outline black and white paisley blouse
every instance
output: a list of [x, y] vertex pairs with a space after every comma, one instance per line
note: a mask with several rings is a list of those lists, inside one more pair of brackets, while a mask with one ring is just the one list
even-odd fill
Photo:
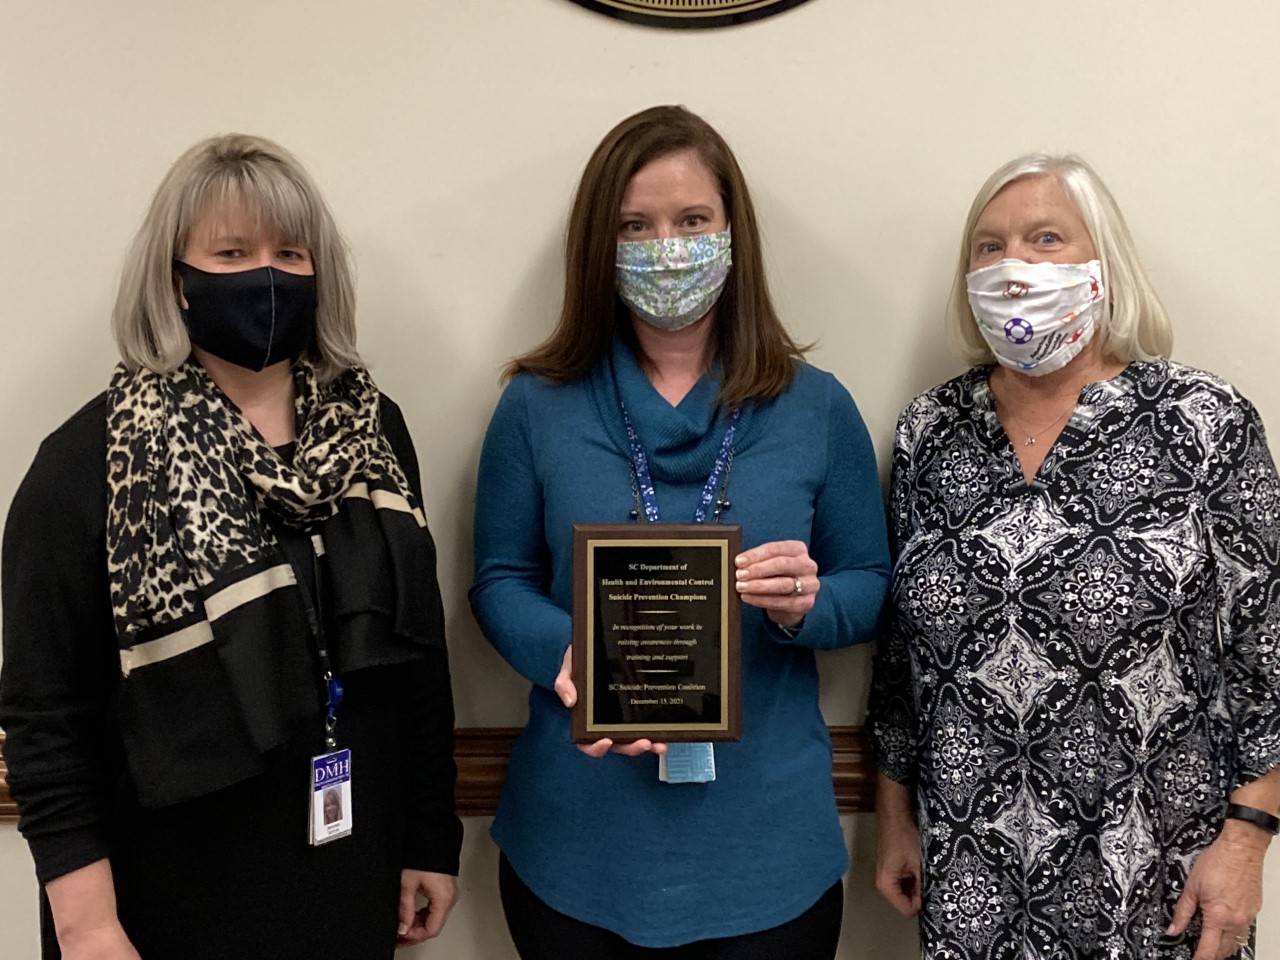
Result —
[[1085, 386], [1074, 413], [1032, 482], [1025, 484], [1012, 447], [996, 417], [986, 368], [977, 368], [912, 400], [897, 423], [890, 510], [896, 549], [892, 631], [877, 654], [869, 724], [879, 765], [892, 779], [917, 786], [925, 874], [922, 938], [928, 960], [1083, 960], [1191, 957], [1196, 933], [1164, 938], [1174, 904], [1196, 855], [1216, 837], [1229, 792], [1280, 764], [1280, 487], [1257, 412], [1228, 383], [1213, 375], [1169, 361], [1133, 362], [1114, 379]]

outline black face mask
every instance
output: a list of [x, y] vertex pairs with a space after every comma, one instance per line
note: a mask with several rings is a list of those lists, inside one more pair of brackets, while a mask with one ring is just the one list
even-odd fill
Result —
[[298, 358], [313, 341], [317, 300], [315, 275], [300, 275], [266, 267], [231, 273], [206, 272], [176, 259], [173, 263], [182, 278], [182, 293], [189, 306], [181, 311], [193, 344], [230, 363], [258, 372], [271, 364]]

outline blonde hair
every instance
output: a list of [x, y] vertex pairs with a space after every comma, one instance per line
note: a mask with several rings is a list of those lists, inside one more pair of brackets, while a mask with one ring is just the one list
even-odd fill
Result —
[[1140, 261], [1131, 234], [1117, 203], [1095, 171], [1079, 156], [1032, 153], [1015, 158], [995, 171], [981, 187], [971, 206], [964, 226], [947, 320], [953, 339], [965, 361], [971, 364], [989, 363], [995, 359], [981, 334], [969, 304], [966, 280], [973, 236], [979, 217], [993, 198], [1008, 184], [1030, 177], [1052, 176], [1060, 183], [1078, 211], [1092, 239], [1102, 270], [1102, 279], [1107, 295], [1099, 331], [1104, 357], [1123, 362], [1169, 356], [1173, 345], [1172, 325]]
[[268, 139], [240, 134], [211, 137], [191, 147], [175, 162], [158, 188], [126, 258], [112, 318], [112, 331], [126, 366], [168, 372], [179, 366], [190, 354], [191, 344], [179, 310], [173, 278], [173, 260], [181, 257], [193, 228], [207, 212], [244, 210], [262, 225], [273, 228], [284, 242], [308, 248], [315, 268], [317, 293], [316, 336], [310, 353], [323, 382], [361, 363], [356, 348], [354, 285], [348, 251], [314, 182], [290, 153]]

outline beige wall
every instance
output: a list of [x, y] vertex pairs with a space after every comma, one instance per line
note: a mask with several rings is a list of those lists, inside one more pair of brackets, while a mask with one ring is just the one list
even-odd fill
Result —
[[[440, 542], [461, 724], [510, 724], [523, 719], [524, 686], [482, 641], [465, 608], [474, 465], [503, 359], [540, 339], [551, 325], [559, 282], [558, 249], [569, 193], [588, 152], [613, 121], [653, 102], [682, 102], [707, 116], [734, 145], [753, 185], [767, 235], [774, 285], [784, 316], [799, 337], [820, 341], [815, 362], [836, 372], [856, 395], [883, 455], [897, 410], [911, 395], [957, 370], [938, 333], [957, 231], [971, 195], [992, 168], [1024, 149], [1079, 150], [1093, 161], [1118, 196], [1179, 332], [1176, 358], [1224, 373], [1255, 401], [1280, 436], [1275, 288], [1280, 252], [1280, 110], [1280, 7], [1269, 0], [1076, 0], [1042, 5], [1016, 0], [817, 0], [771, 21], [712, 33], [655, 31], [603, 19], [562, 0], [228, 0], [200, 5], [159, 0], [0, 2], [0, 410], [0, 507], [6, 506], [39, 440], [105, 384], [113, 354], [105, 325], [122, 252], [159, 178], [180, 150], [209, 132], [260, 131], [297, 151], [324, 186], [359, 260], [362, 344], [379, 383], [402, 404], [419, 443], [430, 519]], [[468, 823], [463, 903], [440, 944], [414, 954], [463, 960], [502, 960], [512, 955], [499, 916], [487, 822]], [[875, 833], [869, 817], [845, 818], [855, 856], [842, 957], [906, 958], [914, 954], [912, 926], [893, 917], [868, 891]], [[35, 956], [34, 885], [17, 835], [0, 829], [0, 922], [13, 957]], [[825, 657], [823, 705], [831, 722], [852, 722], [862, 710], [867, 659], [860, 650]], [[1263, 957], [1280, 950], [1280, 908], [1263, 918]]]

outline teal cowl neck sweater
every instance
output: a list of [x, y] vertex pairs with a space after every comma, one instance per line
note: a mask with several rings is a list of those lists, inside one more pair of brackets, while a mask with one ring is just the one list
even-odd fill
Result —
[[711, 784], [662, 784], [655, 756], [587, 758], [570, 743], [569, 713], [551, 689], [572, 633], [572, 524], [627, 521], [632, 507], [629, 447], [618, 400], [625, 403], [646, 452], [663, 521], [690, 522], [726, 429], [714, 376], [704, 376], [674, 408], [656, 392], [627, 346], [619, 342], [588, 377], [562, 386], [521, 374], [505, 388], [486, 434], [478, 473], [471, 606], [487, 639], [530, 684], [528, 722], [513, 751], [492, 835], [522, 880], [552, 908], [643, 946], [662, 947], [765, 930], [799, 916], [842, 876], [848, 861], [834, 800], [829, 737], [819, 708], [815, 651], [860, 643], [873, 637], [890, 575], [883, 507], [872, 445], [851, 396], [830, 374], [798, 362], [792, 384], [775, 400], [745, 405], [738, 427], [724, 521], [742, 524], [744, 548], [773, 540], [802, 539], [818, 565], [821, 587], [799, 633], [789, 637], [753, 606], [742, 606], [742, 741], [715, 745], [717, 779]]

